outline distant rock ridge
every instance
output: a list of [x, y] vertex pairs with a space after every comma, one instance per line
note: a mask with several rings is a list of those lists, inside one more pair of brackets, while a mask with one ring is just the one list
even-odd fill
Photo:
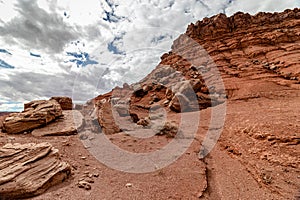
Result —
[[189, 54], [190, 49], [189, 45], [184, 45], [184, 39], [189, 38], [199, 45], [204, 49], [214, 62], [203, 65], [207, 67], [217, 66], [220, 72], [227, 75], [240, 76], [251, 69], [255, 73], [268, 73], [273, 72], [284, 79], [300, 81], [300, 71], [298, 67], [299, 63], [298, 57], [300, 35], [300, 9], [296, 8], [292, 10], [289, 9], [279, 13], [259, 13], [253, 16], [240, 12], [228, 17], [224, 14], [219, 14], [210, 18], [205, 18], [201, 21], [189, 25], [185, 33], [181, 35], [175, 40], [169, 53], [165, 53], [161, 58], [161, 64], [168, 65], [185, 74], [192, 73], [186, 68], [191, 65], [182, 56], [178, 55], [178, 48], [182, 52]]
[[238, 31], [242, 30], [246, 32], [251, 32], [247, 29], [252, 28], [258, 28], [256, 29], [262, 28], [267, 30], [268, 26], [272, 26], [277, 25], [288, 20], [300, 19], [300, 15], [299, 8], [292, 9], [288, 9], [283, 12], [279, 13], [277, 12], [273, 13], [269, 13], [261, 12], [253, 16], [247, 13], [238, 12], [228, 18], [225, 14], [219, 14], [209, 18], [205, 18], [201, 21], [199, 21], [194, 24], [193, 23], [188, 26], [186, 33], [189, 36], [193, 38], [199, 38], [203, 39], [214, 38], [222, 38], [225, 34], [229, 34]]

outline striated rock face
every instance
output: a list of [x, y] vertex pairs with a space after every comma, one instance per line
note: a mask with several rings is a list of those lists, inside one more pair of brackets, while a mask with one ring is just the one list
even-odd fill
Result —
[[33, 144], [35, 143], [23, 144], [10, 144], [10, 143], [0, 148], [0, 199], [17, 199], [35, 196], [42, 193], [52, 186], [62, 182], [71, 174], [71, 167], [66, 163], [59, 160], [58, 150], [53, 148], [51, 144], [47, 143]]
[[55, 100], [61, 105], [62, 110], [72, 110], [73, 106], [72, 99], [69, 97], [52, 97], [50, 100], [54, 99]]
[[3, 124], [3, 128], [7, 133], [12, 134], [21, 133], [25, 131], [29, 131], [39, 127], [43, 126], [56, 119], [62, 116], [62, 110], [60, 104], [55, 100], [36, 100], [38, 101], [33, 101], [25, 105], [26, 109], [23, 112], [10, 114], [5, 120]]
[[[56, 100], [60, 105], [63, 111], [64, 110], [72, 110], [73, 106], [72, 99], [69, 97], [51, 97], [50, 100]], [[24, 104], [24, 110], [27, 110], [25, 109], [30, 108], [33, 102], [29, 102], [29, 103]], [[34, 102], [36, 102], [35, 100]]]
[[[189, 25], [185, 34], [184, 34], [175, 41], [172, 48], [175, 49], [182, 47], [180, 42], [182, 38], [187, 37], [191, 38], [203, 47], [215, 62], [220, 71], [232, 76], [241, 76], [250, 72], [258, 74], [264, 72], [271, 73], [287, 80], [300, 81], [299, 56], [300, 42], [299, 44], [300, 32], [300, 10], [297, 8], [293, 10], [286, 10], [281, 13], [259, 13], [253, 16], [239, 12], [230, 17], [226, 17], [223, 13], [211, 18], [207, 18], [194, 24]], [[176, 53], [173, 51], [162, 57], [162, 63], [174, 64], [181, 60]], [[208, 68], [210, 65], [206, 65]]]
[[63, 111], [63, 117], [60, 118], [54, 122], [49, 124], [48, 125], [44, 127], [38, 128], [32, 131], [32, 135], [37, 136], [64, 136], [77, 134], [82, 128], [84, 125], [84, 118], [82, 114], [78, 111], [74, 110], [73, 111], [67, 110], [68, 111]]
[[[205, 18], [201, 21], [199, 21], [195, 24], [189, 25], [186, 33], [190, 36], [194, 38], [202, 39], [211, 38], [220, 38], [225, 35], [240, 31], [245, 31], [250, 28], [260, 29], [263, 28], [267, 28], [271, 26], [277, 27], [275, 26], [281, 23], [284, 23], [289, 20], [300, 19], [299, 9], [297, 8], [293, 10], [289, 10], [289, 9], [282, 13], [259, 13], [253, 16], [239, 12], [235, 13], [232, 17], [228, 17], [224, 14], [219, 14], [213, 17], [209, 18]], [[263, 38], [255, 38], [259, 40], [263, 40]], [[293, 38], [290, 39], [293, 40]]]

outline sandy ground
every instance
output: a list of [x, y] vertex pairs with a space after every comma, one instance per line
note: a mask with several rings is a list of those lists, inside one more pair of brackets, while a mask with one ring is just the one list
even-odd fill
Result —
[[[294, 199], [300, 186], [299, 154], [300, 150], [299, 143], [299, 111], [300, 91], [289, 87], [279, 86], [271, 82], [265, 86], [264, 92], [259, 86], [259, 91], [252, 90], [256, 86], [251, 83], [252, 93], [261, 94], [254, 98], [249, 98], [247, 92], [236, 92], [227, 103], [227, 107], [225, 125], [221, 136], [214, 148], [204, 159], [199, 160], [198, 155], [202, 141], [208, 129], [211, 115], [211, 108], [200, 111], [201, 118], [196, 136], [186, 152], [170, 165], [162, 169], [148, 173], [128, 173], [112, 169], [98, 161], [89, 151], [90, 147], [85, 147], [79, 135], [54, 137], [44, 137], [40, 138], [31, 136], [31, 134], [9, 135], [1, 132], [0, 139], [0, 144], [3, 145], [8, 142], [26, 143], [31, 142], [49, 142], [60, 151], [61, 159], [72, 165], [72, 176], [63, 183], [50, 189], [45, 193], [37, 197], [31, 198], [36, 200], [57, 199], [87, 199], [91, 200], [106, 199], [199, 199], [199, 196], [203, 199]], [[123, 149], [133, 152], [149, 152], [158, 150], [173, 139], [162, 136], [155, 136], [150, 139], [143, 140], [134, 138], [127, 134], [115, 134], [107, 137], [116, 145]], [[90, 175], [91, 189], [86, 190], [77, 186], [78, 181]], [[186, 119], [192, 118], [195, 113], [187, 113], [180, 116]], [[177, 119], [179, 114], [171, 114], [170, 118]]]

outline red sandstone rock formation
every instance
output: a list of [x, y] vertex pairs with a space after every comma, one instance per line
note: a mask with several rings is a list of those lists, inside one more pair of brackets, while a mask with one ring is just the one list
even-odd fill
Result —
[[61, 161], [57, 149], [53, 148], [51, 144], [47, 143], [33, 144], [35, 143], [21, 144], [10, 144], [10, 143], [0, 148], [0, 189], [0, 199], [17, 199], [35, 196], [44, 192], [51, 186], [61, 183], [67, 178], [68, 178], [71, 172], [71, 168], [69, 164]]
[[[274, 77], [282, 77], [282, 84], [285, 84], [285, 80], [290, 80], [289, 84], [295, 84], [299, 83], [300, 75], [298, 54], [300, 45], [299, 42], [300, 33], [299, 31], [300, 13], [298, 8], [293, 10], [287, 10], [282, 13], [259, 13], [253, 16], [239, 12], [230, 17], [220, 14], [213, 17], [204, 19], [188, 26], [186, 33], [181, 35], [178, 39], [174, 41], [171, 52], [165, 54], [161, 57], [162, 61], [149, 75], [140, 82], [123, 88], [117, 88], [111, 93], [114, 99], [121, 100], [125, 98], [121, 91], [130, 93], [126, 101], [130, 100], [130, 112], [134, 113], [142, 110], [146, 113], [155, 102], [177, 112], [192, 111], [205, 108], [222, 103], [226, 97], [231, 97], [232, 90], [229, 85], [226, 89], [226, 95], [223, 87], [219, 87], [220, 80], [216, 79], [213, 69], [219, 70], [223, 76], [238, 77], [245, 77], [250, 75], [269, 74]], [[192, 102], [188, 94], [182, 93], [194, 93], [196, 100]], [[101, 100], [102, 96], [98, 96], [95, 101]], [[189, 87], [194, 89], [189, 91]]]
[[72, 99], [69, 97], [53, 97], [50, 99], [53, 99], [57, 101], [61, 106], [62, 110], [72, 110], [73, 106]]
[[3, 127], [6, 132], [12, 134], [21, 133], [25, 131], [30, 131], [36, 128], [40, 127], [49, 123], [57, 118], [61, 117], [63, 115], [61, 107], [56, 100], [36, 100], [38, 101], [33, 101], [25, 105], [26, 108], [23, 112], [19, 113], [13, 113], [8, 116], [5, 120], [3, 124]]
[[[118, 103], [124, 101], [129, 103], [129, 113], [136, 113], [140, 119], [147, 117], [152, 106], [160, 105], [170, 112], [195, 111], [195, 105], [191, 103], [189, 94], [191, 90], [179, 89], [188, 81], [193, 89], [200, 110], [223, 103], [226, 96], [228, 106], [227, 119], [222, 136], [218, 143], [219, 148], [227, 152], [235, 161], [237, 167], [245, 169], [261, 188], [269, 192], [261, 195], [273, 194], [275, 199], [293, 199], [299, 188], [299, 142], [299, 120], [295, 119], [296, 104], [299, 98], [300, 80], [300, 8], [279, 13], [259, 13], [253, 16], [239, 12], [230, 17], [220, 14], [189, 25], [185, 34], [183, 34], [173, 43], [172, 50], [161, 57], [161, 63], [146, 77], [141, 82], [122, 88], [116, 88], [111, 93], [95, 98], [96, 102], [105, 98], [108, 102]], [[216, 150], [212, 155], [213, 159], [208, 159], [208, 167], [214, 167], [211, 177], [215, 178], [207, 185], [213, 186], [217, 185], [217, 189], [205, 192], [200, 196], [205, 199], [233, 197], [234, 195], [226, 193], [227, 178], [223, 182], [222, 168], [215, 159], [222, 154]], [[239, 197], [250, 198], [250, 194], [244, 191]], [[222, 78], [221, 82], [216, 76], [215, 69], [219, 71]], [[225, 168], [233, 174], [238, 173], [229, 167]], [[253, 194], [252, 198], [268, 198], [267, 196], [263, 197]], [[235, 189], [232, 183], [230, 192]], [[100, 124], [105, 127], [106, 125], [99, 120]], [[234, 184], [241, 185], [241, 181]], [[98, 104], [100, 109], [102, 104]]]

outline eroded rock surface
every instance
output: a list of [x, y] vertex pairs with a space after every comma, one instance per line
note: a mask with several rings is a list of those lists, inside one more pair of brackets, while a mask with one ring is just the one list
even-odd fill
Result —
[[60, 104], [55, 100], [36, 100], [38, 101], [33, 101], [25, 105], [26, 109], [23, 112], [19, 113], [13, 113], [8, 116], [5, 120], [3, 124], [3, 128], [7, 133], [12, 134], [21, 133], [25, 131], [29, 131], [34, 129], [45, 125], [62, 116], [62, 110]]
[[0, 148], [0, 200], [9, 199], [19, 199], [34, 196], [42, 193], [52, 186], [61, 183], [70, 175], [71, 169], [69, 164], [61, 161], [57, 149], [53, 148], [51, 144], [47, 143], [33, 144], [35, 143], [21, 144], [12, 144], [10, 143]]

